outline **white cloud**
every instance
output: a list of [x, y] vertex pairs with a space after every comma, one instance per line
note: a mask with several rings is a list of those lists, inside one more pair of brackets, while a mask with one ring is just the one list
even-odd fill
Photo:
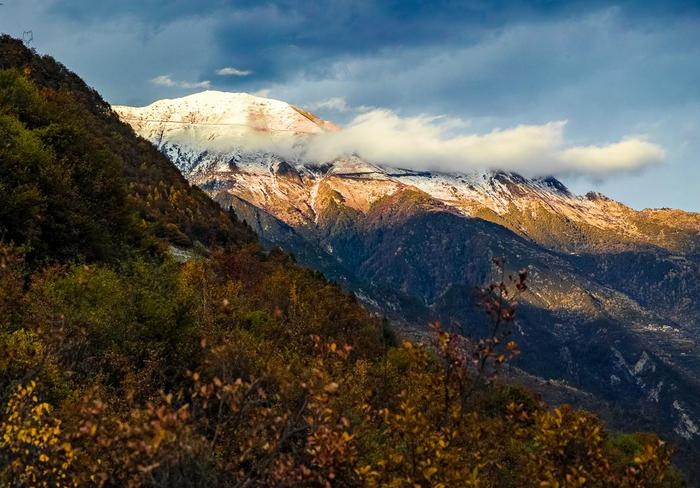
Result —
[[588, 166], [596, 168], [603, 168], [612, 163], [616, 169], [621, 171], [632, 170], [662, 161], [665, 156], [665, 151], [657, 145], [640, 138], [629, 137], [619, 142], [603, 146], [592, 145], [588, 146], [574, 147], [564, 150], [561, 155], [563, 161], [572, 166]]
[[161, 75], [149, 80], [154, 84], [159, 86], [172, 87], [191, 89], [196, 88], [207, 89], [211, 87], [211, 82], [208, 80], [197, 82], [190, 82], [173, 80], [170, 75]]
[[355, 153], [368, 160], [394, 166], [445, 171], [467, 171], [475, 169], [497, 169], [515, 171], [529, 176], [573, 174], [600, 176], [611, 173], [632, 171], [664, 161], [665, 153], [661, 147], [640, 137], [628, 137], [619, 142], [603, 145], [577, 146], [567, 143], [564, 133], [567, 121], [557, 121], [539, 125], [521, 125], [506, 129], [495, 129], [486, 133], [462, 133], [454, 136], [455, 127], [468, 127], [458, 120], [427, 116], [401, 117], [392, 111], [376, 109], [356, 116], [343, 131], [322, 134], [310, 140], [306, 148], [306, 157], [319, 161], [330, 160], [341, 155]]
[[250, 70], [243, 70], [232, 67], [224, 67], [217, 70], [216, 73], [221, 76], [238, 76], [243, 77], [251, 75], [254, 72]]

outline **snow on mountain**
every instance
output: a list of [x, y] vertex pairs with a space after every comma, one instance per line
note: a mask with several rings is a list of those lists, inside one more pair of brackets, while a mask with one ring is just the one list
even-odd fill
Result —
[[[327, 131], [338, 131], [338, 127], [288, 103], [241, 93], [206, 91], [181, 98], [160, 100], [144, 107], [113, 106], [120, 118], [131, 125], [138, 134], [151, 141], [170, 157], [186, 177], [201, 183], [210, 177], [237, 179], [243, 174], [275, 178], [275, 172], [269, 169], [279, 161], [291, 159], [294, 167], [306, 179], [311, 180], [310, 188], [317, 184], [317, 179], [329, 177], [392, 181], [388, 188], [403, 185], [415, 186], [440, 200], [450, 201], [460, 196], [478, 200], [493, 200], [494, 206], [499, 209], [510, 196], [503, 195], [504, 185], [490, 173], [475, 173], [467, 175], [449, 175], [387, 168], [367, 162], [354, 155], [337, 159], [329, 164], [300, 160], [288, 151], [288, 140], [303, 145], [304, 138]], [[550, 188], [542, 187], [545, 192]]]
[[[341, 195], [346, 206], [364, 212], [376, 201], [404, 188], [416, 188], [461, 214], [494, 220], [528, 237], [537, 238], [523, 220], [537, 220], [545, 211], [566, 222], [574, 222], [594, 229], [611, 230], [628, 239], [646, 240], [631, 216], [637, 212], [615, 201], [596, 195], [576, 196], [555, 178], [525, 178], [513, 173], [488, 171], [450, 174], [393, 168], [371, 163], [356, 155], [349, 155], [330, 161], [304, 161], [304, 145], [310, 138], [328, 131], [339, 131], [338, 127], [286, 102], [240, 93], [206, 91], [181, 98], [161, 100], [144, 107], [115, 106], [113, 110], [140, 135], [156, 144], [178, 167], [191, 182], [200, 186], [214, 196], [223, 191], [244, 199], [291, 225], [315, 225], [318, 221], [318, 207], [323, 195], [331, 191]], [[699, 219], [692, 217], [695, 226]]]
[[114, 110], [142, 136], [158, 144], [169, 143], [204, 150], [215, 148], [219, 150], [231, 150], [241, 146], [249, 147], [250, 143], [269, 143], [281, 139], [338, 130], [336, 126], [286, 102], [256, 96], [245, 93], [232, 93], [209, 90], [180, 98], [160, 100], [144, 107], [113, 106]]

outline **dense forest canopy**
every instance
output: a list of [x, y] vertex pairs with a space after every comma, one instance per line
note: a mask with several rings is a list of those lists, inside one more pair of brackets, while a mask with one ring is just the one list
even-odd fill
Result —
[[[517, 353], [517, 346], [502, 340], [497, 330], [477, 347], [435, 326], [432, 345], [397, 340], [388, 323], [364, 309], [355, 298], [318, 274], [299, 267], [290, 256], [278, 251], [264, 252], [248, 227], [185, 182], [168, 160], [119, 121], [99, 95], [53, 59], [36, 55], [17, 40], [4, 36], [0, 40], [0, 464], [0, 481], [7, 486], [562, 486], [678, 486], [682, 482], [670, 463], [670, 449], [653, 434], [610, 435], [592, 414], [566, 407], [548, 410], [532, 393], [493, 380], [485, 373]], [[525, 275], [485, 291], [485, 313], [506, 328], [513, 312], [508, 293], [525, 288]], [[174, 260], [168, 250], [181, 249], [186, 259]]]

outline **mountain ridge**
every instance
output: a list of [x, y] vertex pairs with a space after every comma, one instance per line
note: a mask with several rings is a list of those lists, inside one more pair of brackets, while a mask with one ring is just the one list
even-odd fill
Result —
[[[319, 269], [356, 292], [367, 303], [413, 330], [422, 330], [429, 319], [466, 326], [469, 333], [478, 335], [481, 326], [471, 298], [473, 290], [493, 280], [492, 258], [505, 257], [511, 269], [527, 268], [532, 278], [529, 295], [524, 299], [515, 335], [525, 350], [540, 351], [540, 358], [524, 352], [516, 365], [540, 377], [568, 384], [618, 408], [635, 410], [636, 404], [666, 432], [693, 447], [700, 444], [700, 386], [695, 379], [700, 367], [696, 345], [700, 338], [700, 288], [694, 277], [700, 272], [700, 215], [678, 210], [636, 210], [596, 193], [576, 195], [554, 177], [528, 178], [504, 171], [472, 171], [461, 175], [393, 168], [350, 155], [327, 161], [307, 161], [297, 153], [278, 152], [274, 142], [248, 145], [244, 134], [227, 147], [196, 138], [198, 128], [181, 126], [161, 139], [152, 136], [164, 132], [157, 122], [131, 125], [168, 155], [189, 181], [202, 188], [225, 208], [233, 207], [270, 246], [278, 245], [297, 256], [301, 263]], [[295, 142], [301, 145], [315, 134], [303, 134]]]

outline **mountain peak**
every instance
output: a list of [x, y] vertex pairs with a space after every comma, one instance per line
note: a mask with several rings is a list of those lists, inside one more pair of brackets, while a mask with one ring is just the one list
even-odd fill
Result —
[[199, 136], [209, 140], [218, 139], [226, 132], [240, 135], [250, 132], [309, 134], [338, 130], [336, 126], [286, 102], [274, 99], [265, 98], [243, 92], [228, 92], [208, 90], [178, 98], [158, 100], [144, 107], [114, 106], [114, 109], [122, 119], [127, 121], [132, 125], [148, 132], [174, 134], [196, 128], [200, 130]]
[[230, 92], [218, 90], [205, 90], [176, 98], [158, 100], [149, 105], [165, 105], [188, 104], [204, 107], [230, 107], [238, 105], [255, 104], [278, 106], [290, 106], [289, 103], [279, 100], [260, 96], [246, 92]]
[[[314, 208], [321, 179], [328, 179], [358, 209], [364, 211], [374, 200], [408, 186], [414, 187], [466, 215], [482, 215], [485, 208], [494, 215], [505, 215], [513, 208], [528, 212], [540, 205], [555, 209], [575, 220], [595, 221], [596, 225], [608, 225], [608, 217], [600, 214], [596, 200], [580, 198], [554, 177], [529, 179], [512, 172], [475, 170], [464, 173], [448, 173], [390, 168], [364, 159], [356, 154], [344, 155], [329, 161], [304, 160], [303, 147], [305, 138], [339, 128], [289, 103], [248, 94], [208, 90], [180, 98], [161, 100], [144, 107], [115, 107], [115, 111], [142, 136], [150, 140], [172, 159], [185, 176], [194, 183], [221, 190], [223, 181], [230, 191], [262, 206], [287, 207], [302, 210], [289, 219], [305, 215], [313, 221], [316, 216], [306, 211]], [[301, 176], [299, 187], [289, 188], [277, 179], [290, 175], [290, 171], [276, 171], [276, 163], [287, 160]]]

